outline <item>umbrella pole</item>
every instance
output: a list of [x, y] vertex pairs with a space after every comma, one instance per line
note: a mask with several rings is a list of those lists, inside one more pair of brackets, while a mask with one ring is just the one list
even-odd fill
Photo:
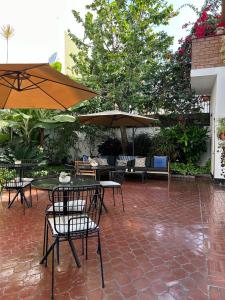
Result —
[[134, 141], [135, 133], [134, 128], [132, 128], [132, 154], [134, 157]]

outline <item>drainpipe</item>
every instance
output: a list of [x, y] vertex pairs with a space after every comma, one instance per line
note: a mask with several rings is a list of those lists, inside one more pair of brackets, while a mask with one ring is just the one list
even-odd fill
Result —
[[222, 22], [225, 21], [225, 0], [223, 0], [222, 3], [222, 16], [221, 20]]

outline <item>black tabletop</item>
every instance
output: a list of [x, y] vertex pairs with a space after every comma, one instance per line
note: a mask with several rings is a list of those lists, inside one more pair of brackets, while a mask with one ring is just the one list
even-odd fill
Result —
[[33, 180], [32, 182], [32, 186], [38, 189], [44, 190], [48, 190], [50, 191], [57, 187], [68, 187], [72, 186], [74, 187], [91, 186], [95, 186], [99, 185], [100, 187], [100, 183], [97, 181], [93, 179], [89, 178], [83, 178], [85, 177], [80, 178], [72, 177], [70, 183], [66, 184], [63, 184], [59, 182], [59, 178], [57, 177], [47, 177], [49, 178], [37, 179]]
[[105, 165], [92, 166], [90, 165], [83, 165], [79, 166], [79, 169], [84, 170], [88, 169], [89, 171], [89, 169], [94, 170], [111, 170], [115, 169], [115, 166]]
[[37, 163], [26, 163], [20, 162], [22, 163], [17, 164], [19, 163], [0, 163], [0, 167], [2, 168], [17, 169], [21, 169], [21, 168], [23, 169], [30, 168], [34, 167], [38, 165]]

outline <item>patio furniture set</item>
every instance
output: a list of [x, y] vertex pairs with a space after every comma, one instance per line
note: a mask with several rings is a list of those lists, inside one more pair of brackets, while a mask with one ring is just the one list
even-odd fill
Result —
[[100, 180], [102, 176], [106, 173], [117, 170], [124, 171], [125, 176], [135, 175], [140, 176], [143, 183], [147, 176], [152, 174], [165, 175], [170, 179], [170, 164], [169, 157], [165, 156], [141, 157], [135, 156], [119, 155], [118, 157], [114, 156], [105, 156], [94, 158], [84, 162], [80, 161], [75, 163], [75, 167], [79, 173], [85, 175], [85, 173], [91, 175]]
[[[107, 212], [104, 202], [104, 191], [108, 188], [112, 189], [114, 204], [115, 206], [115, 192], [120, 193], [122, 205], [124, 211], [124, 205], [121, 185], [125, 174], [141, 174], [143, 179], [146, 174], [153, 173], [167, 174], [169, 179], [169, 160], [165, 158], [159, 158], [155, 157], [147, 163], [148, 159], [134, 157], [134, 145], [132, 159], [124, 159], [115, 160], [111, 166], [107, 158], [104, 163], [99, 166], [83, 165], [75, 168], [75, 177], [71, 177], [68, 182], [60, 182], [58, 178], [44, 178], [35, 180], [25, 176], [25, 169], [34, 168], [36, 163], [22, 161], [18, 163], [0, 165], [0, 169], [3, 179], [5, 174], [5, 180], [0, 183], [2, 189], [8, 192], [8, 208], [12, 207], [16, 199], [20, 200], [23, 205], [25, 214], [25, 207], [32, 208], [32, 196], [31, 187], [48, 191], [49, 199], [51, 203], [45, 210], [43, 257], [39, 263], [47, 265], [48, 256], [52, 253], [52, 285], [51, 298], [54, 299], [54, 257], [56, 248], [57, 261], [59, 264], [59, 258], [60, 243], [66, 240], [69, 244], [76, 264], [80, 268], [80, 261], [72, 240], [82, 240], [82, 253], [88, 257], [88, 237], [97, 237], [97, 250], [100, 260], [102, 287], [104, 287], [104, 281], [99, 224], [103, 206]], [[47, 109], [57, 109], [64, 110], [84, 100], [91, 99], [99, 94], [78, 83], [52, 68], [47, 64], [0, 64], [0, 109], [16, 108]], [[131, 127], [145, 127], [157, 120], [125, 112], [114, 111], [101, 113], [97, 116], [87, 115], [85, 121], [79, 116], [80, 121], [85, 124], [97, 124], [115, 128], [120, 126]], [[109, 173], [109, 180], [99, 181], [102, 170]], [[30, 193], [30, 202], [24, 192], [28, 189]], [[52, 236], [52, 243], [49, 247], [49, 232]]]
[[[54, 299], [54, 286], [55, 250], [58, 265], [60, 261], [60, 243], [64, 241], [68, 242], [72, 252], [77, 268], [81, 267], [80, 260], [73, 242], [75, 240], [81, 240], [82, 244], [82, 253], [88, 259], [88, 238], [97, 237], [97, 253], [100, 259], [100, 264], [102, 287], [104, 287], [104, 278], [99, 225], [103, 207], [107, 213], [108, 211], [104, 203], [104, 199], [105, 189], [111, 188], [113, 191], [113, 200], [115, 206], [115, 192], [119, 193], [121, 197], [123, 212], [124, 210], [124, 204], [122, 190], [121, 186], [124, 178], [124, 172], [119, 170], [109, 172], [109, 181], [97, 181], [95, 176], [87, 172], [82, 173], [77, 169], [75, 169], [75, 176], [69, 176], [69, 182], [61, 182], [59, 177], [45, 177], [37, 179], [24, 177], [26, 171], [37, 167], [37, 162], [20, 162], [9, 164], [4, 163], [0, 165], [0, 170], [3, 178], [5, 173], [5, 180], [1, 183], [3, 191], [8, 192], [8, 208], [10, 208], [17, 198], [23, 205], [25, 214], [25, 206], [32, 208], [32, 198], [31, 187], [48, 192], [49, 204], [46, 208], [45, 213], [43, 247], [43, 257], [40, 262], [40, 265], [44, 263], [47, 268], [48, 256], [52, 253], [52, 276], [51, 299]], [[28, 188], [30, 193], [29, 199], [24, 195]], [[49, 235], [51, 234], [52, 243], [49, 246]]]

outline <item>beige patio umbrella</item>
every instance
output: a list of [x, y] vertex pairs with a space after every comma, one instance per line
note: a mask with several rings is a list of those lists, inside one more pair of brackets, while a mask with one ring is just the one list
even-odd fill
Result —
[[0, 110], [5, 108], [10, 109], [14, 108], [21, 109], [28, 108], [33, 109], [37, 109], [41, 108], [46, 109], [57, 109], [64, 110], [82, 101], [96, 96], [98, 94], [81, 84], [77, 83], [65, 75], [52, 68], [49, 64], [43, 63], [45, 64], [0, 64]]
[[106, 111], [98, 113], [89, 114], [83, 115], [79, 115], [78, 117], [81, 123], [86, 124], [100, 125], [113, 128], [117, 128], [123, 126], [128, 127], [132, 127], [133, 141], [133, 156], [134, 154], [134, 137], [135, 133], [134, 128], [141, 127], [147, 127], [157, 121], [157, 119], [142, 116], [137, 114], [123, 112], [121, 111], [115, 110], [113, 111]]

